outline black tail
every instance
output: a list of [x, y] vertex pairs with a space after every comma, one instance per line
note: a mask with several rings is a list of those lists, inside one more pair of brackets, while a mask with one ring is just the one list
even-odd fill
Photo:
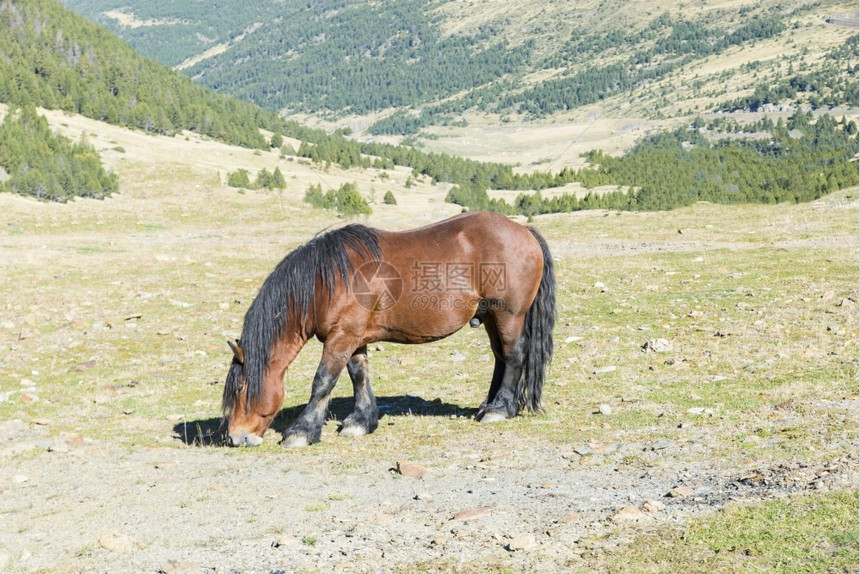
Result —
[[543, 412], [541, 405], [541, 396], [547, 370], [553, 354], [553, 331], [556, 315], [556, 289], [553, 262], [547, 243], [536, 229], [528, 228], [540, 245], [543, 256], [543, 272], [536, 296], [525, 316], [524, 333], [524, 355], [522, 375], [518, 385], [518, 410], [525, 410], [533, 412]]

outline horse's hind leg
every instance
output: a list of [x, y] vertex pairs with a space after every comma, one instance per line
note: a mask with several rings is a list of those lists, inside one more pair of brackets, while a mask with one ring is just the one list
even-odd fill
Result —
[[285, 431], [281, 444], [285, 446], [304, 446], [319, 442], [323, 425], [325, 421], [332, 392], [339, 376], [352, 354], [352, 350], [333, 339], [329, 339], [325, 343], [321, 360], [313, 381], [310, 400], [303, 411], [294, 423]]
[[493, 374], [487, 396], [479, 408], [478, 418], [482, 417], [487, 405], [495, 400], [497, 394], [502, 382], [505, 372], [506, 367], [505, 362], [502, 357], [502, 350], [497, 328], [493, 319], [484, 322], [495, 360]]
[[339, 434], [346, 436], [359, 436], [372, 433], [378, 427], [378, 410], [375, 397], [372, 390], [368, 366], [367, 347], [363, 346], [356, 351], [346, 365], [353, 384], [354, 394], [354, 407], [352, 413], [345, 419]]
[[495, 357], [495, 366], [492, 380], [487, 398], [479, 410], [477, 418], [480, 422], [495, 422], [516, 416], [519, 407], [518, 388], [522, 374], [524, 353], [522, 336], [523, 318], [501, 313], [490, 318], [485, 323]]

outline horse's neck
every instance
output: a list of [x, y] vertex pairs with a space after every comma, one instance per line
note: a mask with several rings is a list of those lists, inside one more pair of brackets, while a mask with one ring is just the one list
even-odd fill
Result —
[[286, 371], [307, 342], [308, 338], [297, 334], [289, 332], [275, 342], [271, 352], [269, 370], [274, 373], [278, 373], [282, 379]]

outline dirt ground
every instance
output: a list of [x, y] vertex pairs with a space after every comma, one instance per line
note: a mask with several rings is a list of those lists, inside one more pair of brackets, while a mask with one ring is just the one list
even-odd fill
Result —
[[[485, 452], [480, 448], [439, 453], [422, 478], [405, 477], [394, 471], [395, 461], [379, 459], [363, 448], [361, 459], [293, 452], [257, 458], [236, 455], [222, 448], [120, 448], [107, 442], [50, 437], [40, 425], [14, 420], [0, 424], [4, 446], [2, 480], [3, 559], [9, 572], [357, 572], [411, 571], [424, 562], [454, 572], [461, 563], [488, 569], [530, 572], [564, 572], [585, 565], [583, 555], [628, 542], [643, 529], [676, 525], [730, 502], [752, 501], [801, 492], [847, 489], [856, 484], [857, 458], [843, 458], [810, 467], [799, 462], [739, 471], [709, 461], [707, 437], [678, 443], [604, 445], [599, 465], [580, 467], [569, 460], [577, 457], [557, 449], [516, 449]], [[626, 470], [616, 463], [633, 454], [655, 464], [648, 472]], [[837, 411], [854, 411], [856, 404], [828, 404]], [[668, 493], [689, 486], [689, 494], [673, 497]], [[10, 449], [28, 452], [27, 456], [11, 456]]]

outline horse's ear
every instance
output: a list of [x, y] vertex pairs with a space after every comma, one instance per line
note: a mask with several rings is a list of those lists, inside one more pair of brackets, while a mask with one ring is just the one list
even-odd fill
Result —
[[228, 340], [227, 342], [234, 354], [236, 359], [240, 364], [244, 364], [244, 352], [239, 345], [239, 341], [237, 339], [234, 344], [234, 342]]

